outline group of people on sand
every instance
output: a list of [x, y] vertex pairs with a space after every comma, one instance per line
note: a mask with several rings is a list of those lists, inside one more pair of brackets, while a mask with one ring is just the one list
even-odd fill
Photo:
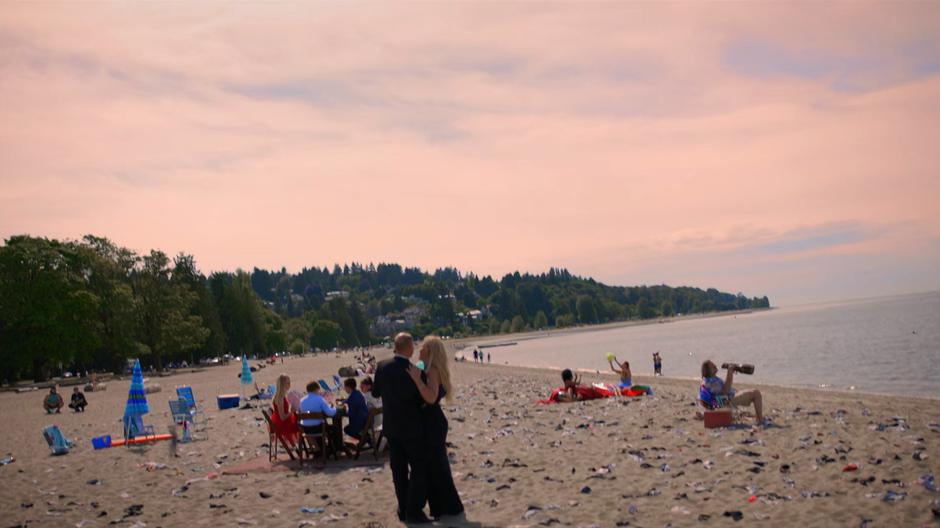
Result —
[[[438, 336], [428, 336], [421, 341], [416, 364], [411, 361], [415, 351], [415, 344], [411, 334], [401, 333], [394, 338], [394, 356], [377, 364], [374, 379], [367, 377], [359, 383], [358, 390], [355, 378], [347, 378], [343, 384], [346, 394], [346, 412], [349, 422], [343, 433], [358, 439], [366, 423], [370, 408], [381, 408], [381, 426], [388, 445], [391, 469], [397, 501], [397, 517], [405, 523], [426, 523], [437, 518], [462, 514], [464, 509], [452, 477], [447, 451], [448, 422], [441, 406], [441, 400], [453, 401], [454, 395], [448, 355], [444, 342]], [[290, 449], [300, 437], [295, 413], [321, 413], [328, 417], [335, 416], [336, 408], [320, 392], [320, 383], [312, 382], [306, 385], [307, 394], [301, 400], [290, 390], [291, 378], [283, 373], [277, 381], [271, 412], [272, 429]], [[306, 433], [315, 433], [321, 426], [320, 420], [301, 419], [299, 426]], [[430, 517], [424, 512], [427, 505]]]
[[[59, 413], [64, 406], [63, 398], [58, 393], [57, 389], [54, 385], [44, 399], [43, 404], [44, 411], [49, 414]], [[78, 387], [74, 387], [70, 402], [68, 406], [75, 412], [84, 412], [85, 408], [88, 404], [84, 394]]]
[[[705, 408], [711, 410], [753, 406], [757, 425], [766, 425], [763, 414], [762, 394], [758, 389], [738, 392], [733, 386], [735, 372], [739, 370], [739, 365], [732, 363], [726, 363], [721, 366], [727, 370], [724, 380], [718, 376], [719, 368], [710, 360], [706, 360], [701, 367], [702, 383], [700, 387], [699, 400]], [[574, 374], [569, 368], [561, 372], [563, 387], [553, 392], [550, 400], [556, 402], [581, 401], [609, 397], [609, 391], [595, 386], [586, 386], [582, 384], [581, 376]], [[619, 362], [614, 355], [610, 354], [607, 359], [612, 371], [620, 376], [618, 388], [624, 390], [632, 387], [632, 374], [628, 361]], [[661, 375], [661, 360], [656, 352], [653, 357], [658, 364], [654, 375]]]
[[[288, 449], [296, 449], [301, 429], [308, 434], [318, 434], [322, 420], [305, 418], [297, 422], [296, 413], [321, 413], [328, 417], [336, 416], [337, 411], [331, 395], [322, 396], [320, 383], [311, 380], [306, 386], [306, 394], [302, 396], [291, 390], [291, 377], [282, 373], [277, 379], [275, 392], [271, 405], [271, 423], [275, 433]], [[359, 440], [366, 425], [370, 409], [382, 407], [372, 395], [372, 380], [366, 377], [357, 385], [355, 378], [346, 378], [343, 383], [343, 389], [347, 396], [344, 402], [348, 423], [343, 429], [343, 433], [352, 438]]]
[[485, 353], [481, 350], [475, 348], [473, 351], [474, 362], [484, 363], [484, 359], [486, 363], [491, 363], [491, 355], [489, 352]]

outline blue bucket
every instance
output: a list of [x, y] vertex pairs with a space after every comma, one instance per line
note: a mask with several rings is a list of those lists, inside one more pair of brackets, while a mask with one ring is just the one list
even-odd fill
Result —
[[105, 436], [91, 438], [92, 445], [95, 450], [107, 448], [111, 447], [111, 438], [110, 434]]

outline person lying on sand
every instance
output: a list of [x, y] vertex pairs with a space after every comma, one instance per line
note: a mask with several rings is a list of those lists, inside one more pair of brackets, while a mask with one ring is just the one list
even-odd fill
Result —
[[632, 374], [630, 369], [629, 362], [625, 361], [621, 363], [617, 360], [615, 356], [611, 354], [608, 359], [611, 370], [620, 376], [619, 388], [626, 388], [632, 386]]
[[581, 379], [580, 375], [575, 376], [570, 369], [564, 369], [561, 374], [564, 385], [564, 390], [556, 392], [554, 400], [560, 403], [567, 402], [589, 400], [595, 399], [601, 397], [594, 387], [581, 386]]
[[45, 398], [43, 404], [44, 410], [48, 413], [59, 413], [64, 404], [62, 397], [57, 392], [56, 387], [52, 386], [49, 393]]
[[755, 411], [757, 424], [763, 424], [764, 419], [762, 413], [762, 396], [759, 390], [746, 391], [738, 394], [732, 385], [736, 364], [731, 363], [723, 365], [727, 370], [726, 379], [722, 380], [717, 376], [718, 368], [711, 360], [706, 360], [702, 365], [701, 371], [703, 380], [700, 392], [700, 399], [705, 406], [714, 409], [731, 406], [735, 407], [753, 405]]

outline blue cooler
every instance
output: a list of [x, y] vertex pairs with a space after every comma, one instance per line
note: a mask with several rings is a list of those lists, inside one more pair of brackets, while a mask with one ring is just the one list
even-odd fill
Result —
[[108, 448], [111, 446], [111, 435], [105, 435], [107, 436], [95, 437], [91, 440], [94, 449], [96, 450]]
[[240, 396], [237, 394], [226, 394], [222, 395], [217, 395], [217, 402], [219, 410], [223, 410], [233, 408], [238, 408], [240, 401]]

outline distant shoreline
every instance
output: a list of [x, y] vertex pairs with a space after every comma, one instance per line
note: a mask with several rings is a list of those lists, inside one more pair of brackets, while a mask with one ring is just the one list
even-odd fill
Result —
[[740, 315], [770, 311], [776, 309], [775, 307], [751, 309], [717, 312], [710, 312], [702, 314], [688, 314], [663, 318], [654, 318], [642, 320], [630, 320], [591, 325], [585, 325], [556, 329], [481, 336], [472, 336], [449, 340], [459, 350], [471, 343], [478, 345], [490, 345], [501, 342], [524, 341], [543, 338], [561, 336], [588, 332], [612, 330], [628, 327], [675, 323], [679, 322]]

